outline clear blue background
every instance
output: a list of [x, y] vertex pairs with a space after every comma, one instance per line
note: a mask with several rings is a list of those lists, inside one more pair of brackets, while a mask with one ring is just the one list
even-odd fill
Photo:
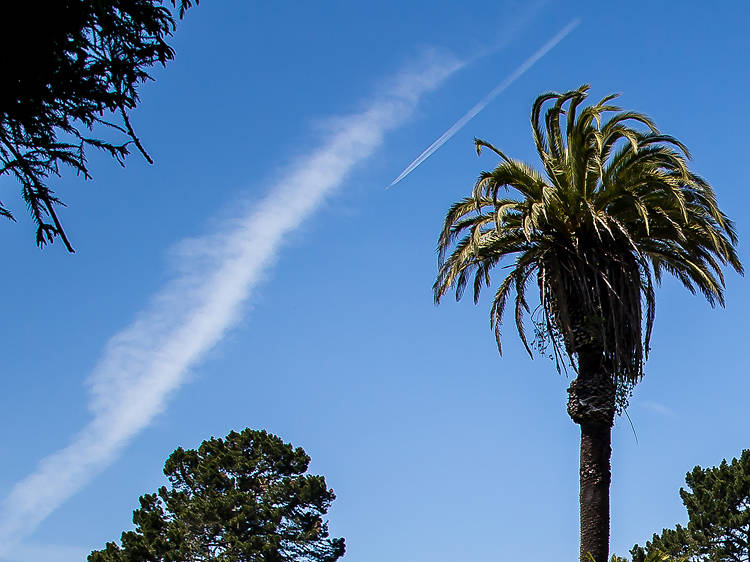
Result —
[[[142, 102], [132, 120], [157, 164], [150, 167], [134, 155], [122, 169], [102, 155], [91, 154], [92, 183], [68, 174], [52, 186], [69, 206], [61, 214], [77, 253], [69, 256], [59, 243], [39, 252], [15, 183], [0, 178], [0, 199], [16, 213], [20, 223], [0, 222], [6, 268], [1, 278], [3, 387], [0, 397], [0, 493], [5, 494], [45, 456], [64, 445], [89, 419], [84, 382], [110, 336], [129, 323], [168, 278], [167, 250], [182, 238], [210, 232], [237, 202], [259, 199], [269, 190], [268, 179], [322, 142], [325, 119], [357, 111], [386, 80], [434, 46], [466, 59], [485, 52], [422, 101], [411, 121], [387, 137], [384, 147], [351, 174], [343, 188], [291, 237], [246, 309], [241, 323], [196, 366], [165, 412], [127, 448], [124, 455], [48, 518], [27, 542], [64, 560], [78, 560], [129, 528], [138, 496], [161, 485], [163, 461], [176, 446], [195, 447], [204, 439], [246, 427], [263, 428], [305, 448], [338, 497], [330, 513], [332, 536], [345, 536], [350, 561], [574, 560], [578, 549], [578, 429], [565, 414], [567, 380], [546, 359], [529, 360], [509, 328], [504, 356], [499, 358], [488, 324], [488, 301], [432, 304], [436, 236], [447, 206], [468, 192], [478, 172], [497, 163], [490, 154], [477, 159], [471, 142], [474, 135], [490, 140], [509, 154], [536, 164], [527, 115], [539, 92], [592, 84], [592, 98], [622, 91], [621, 105], [652, 115], [661, 129], [683, 140], [694, 154], [693, 168], [715, 186], [722, 208], [737, 222], [744, 259], [748, 232], [747, 102], [750, 7], [745, 3], [663, 2], [620, 4], [547, 2], [536, 9], [502, 49], [491, 52], [529, 9], [523, 3], [391, 2], [260, 3], [243, 0], [204, 1], [180, 23], [174, 40], [178, 58], [142, 89]], [[624, 417], [616, 421], [613, 446], [612, 551], [623, 556], [634, 543], [687, 518], [677, 492], [693, 465], [712, 466], [748, 447], [747, 319], [750, 309], [746, 281], [733, 273], [727, 277], [727, 310], [713, 309], [669, 279], [659, 291], [652, 355], [629, 410], [638, 440]], [[394, 190], [383, 187], [462, 114], [575, 16], [582, 24]]]

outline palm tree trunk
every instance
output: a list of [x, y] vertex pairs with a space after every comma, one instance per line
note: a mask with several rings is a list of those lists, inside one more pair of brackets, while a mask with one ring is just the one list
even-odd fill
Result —
[[582, 562], [589, 552], [594, 558], [595, 562], [607, 562], [608, 556], [610, 523], [609, 496], [611, 477], [610, 463], [611, 451], [611, 427], [605, 424], [593, 423], [581, 423], [580, 465], [580, 554]]
[[609, 491], [611, 479], [610, 459], [611, 455], [611, 429], [614, 421], [615, 403], [615, 388], [610, 375], [603, 367], [603, 355], [599, 349], [578, 351], [578, 376], [569, 387], [568, 412], [574, 422], [581, 426], [580, 465], [580, 561], [586, 562], [589, 552], [596, 562], [607, 562], [609, 551]]

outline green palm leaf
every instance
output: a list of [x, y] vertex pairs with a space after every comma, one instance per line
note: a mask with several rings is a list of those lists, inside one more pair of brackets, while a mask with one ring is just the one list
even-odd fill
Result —
[[632, 385], [640, 379], [654, 319], [654, 293], [652, 279], [659, 284], [665, 271], [677, 278], [692, 292], [700, 291], [710, 303], [724, 305], [723, 265], [743, 272], [735, 247], [737, 239], [734, 225], [718, 208], [712, 186], [687, 168], [690, 155], [686, 146], [674, 137], [661, 133], [650, 117], [610, 105], [613, 95], [581, 109], [589, 88], [587, 84], [571, 92], [541, 94], [531, 107], [532, 132], [544, 172], [511, 158], [487, 141], [475, 140], [478, 153], [485, 147], [502, 158], [495, 170], [481, 173], [470, 196], [455, 204], [448, 213], [438, 244], [439, 272], [434, 288], [436, 303], [452, 288], [458, 299], [472, 275], [475, 301], [483, 287], [490, 286], [492, 268], [511, 259], [511, 270], [499, 286], [491, 308], [492, 325], [498, 337], [507, 298], [516, 292], [515, 320], [520, 337], [530, 351], [523, 324], [529, 308], [525, 294], [527, 281], [536, 274], [543, 315], [538, 327], [575, 369], [577, 353], [589, 345], [602, 346], [614, 383]]
[[[470, 196], [451, 206], [438, 239], [438, 275], [433, 287], [436, 303], [452, 289], [459, 300], [470, 285], [476, 304], [483, 288], [492, 286], [492, 273], [499, 265], [504, 271], [490, 307], [490, 321], [500, 352], [503, 317], [511, 301], [518, 335], [530, 355], [534, 348], [554, 358], [558, 370], [570, 365], [578, 374], [569, 387], [568, 414], [581, 428], [581, 560], [604, 562], [608, 557], [609, 499], [611, 432], [615, 412], [625, 410], [633, 386], [642, 378], [655, 316], [655, 287], [666, 272], [677, 278], [690, 292], [701, 292], [711, 305], [725, 305], [723, 267], [730, 266], [741, 274], [743, 269], [736, 252], [737, 235], [733, 224], [719, 208], [710, 184], [688, 169], [689, 151], [679, 140], [660, 132], [650, 117], [609, 104], [617, 95], [607, 96], [596, 104], [584, 107], [588, 84], [568, 93], [543, 93], [532, 105], [531, 120], [533, 137], [543, 170], [511, 158], [487, 141], [475, 139], [478, 154], [484, 147], [501, 158], [498, 167], [480, 174]], [[535, 279], [540, 303], [531, 313], [529, 285]], [[528, 341], [524, 324], [529, 315], [534, 326], [534, 340]], [[657, 553], [647, 559], [654, 562], [671, 560]]]

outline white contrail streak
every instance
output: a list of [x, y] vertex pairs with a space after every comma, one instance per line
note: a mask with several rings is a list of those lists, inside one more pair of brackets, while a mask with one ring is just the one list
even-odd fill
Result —
[[220, 232], [181, 242], [177, 255], [181, 269], [134, 322], [110, 339], [89, 379], [92, 420], [63, 448], [43, 459], [34, 472], [16, 483], [0, 508], [0, 557], [8, 556], [17, 561], [15, 547], [58, 507], [116, 459], [126, 445], [164, 409], [168, 397], [184, 382], [189, 369], [209, 351], [239, 319], [248, 296], [274, 261], [284, 240], [341, 184], [354, 167], [373, 153], [382, 143], [385, 133], [403, 123], [412, 113], [421, 96], [434, 88], [463, 64], [445, 55], [420, 61], [418, 72], [403, 73], [392, 87], [361, 112], [332, 121], [336, 128], [319, 148], [293, 162], [270, 189], [266, 197]]
[[566, 26], [526, 60], [482, 99], [468, 111], [425, 150], [398, 175], [388, 187], [392, 187], [403, 179], [435, 152], [501, 93], [511, 85], [573, 30], [581, 22], [576, 18]]

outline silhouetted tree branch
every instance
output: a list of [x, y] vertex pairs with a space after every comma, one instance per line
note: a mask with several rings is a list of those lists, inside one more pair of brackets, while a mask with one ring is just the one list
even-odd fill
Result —
[[[90, 179], [85, 151], [90, 148], [104, 150], [123, 166], [131, 144], [152, 164], [151, 159], [130, 124], [129, 113], [139, 102], [138, 87], [150, 78], [150, 68], [157, 63], [163, 65], [174, 58], [174, 50], [166, 42], [175, 29], [175, 19], [166, 4], [171, 3], [181, 19], [194, 0], [57, 0], [43, 3], [13, 2], [0, 9], [0, 52], [5, 53], [0, 101], [0, 173], [14, 176], [21, 185], [21, 194], [37, 227], [36, 240], [40, 248], [59, 236], [69, 251], [74, 252], [54, 208], [63, 204], [49, 187], [50, 177], [61, 175], [61, 168], [65, 166]], [[115, 131], [122, 137], [115, 141], [99, 138], [100, 125]], [[15, 220], [11, 212], [0, 201], [0, 215]]]

